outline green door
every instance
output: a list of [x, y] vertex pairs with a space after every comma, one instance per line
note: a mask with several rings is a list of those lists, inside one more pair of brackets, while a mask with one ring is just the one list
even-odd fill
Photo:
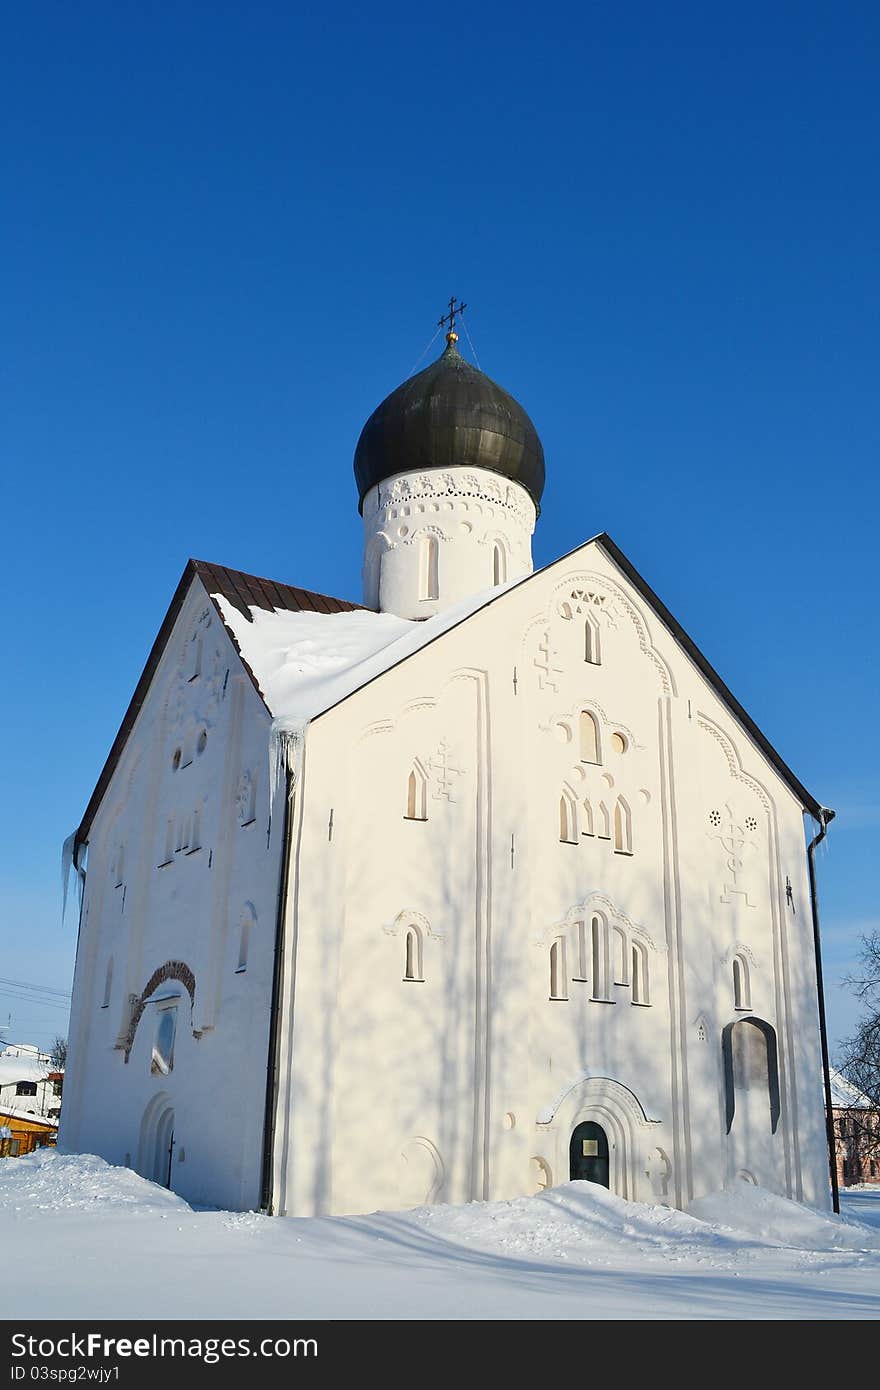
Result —
[[596, 1122], [588, 1121], [578, 1125], [573, 1132], [570, 1143], [570, 1179], [575, 1180], [585, 1180], [609, 1188], [609, 1150], [607, 1137], [604, 1130]]

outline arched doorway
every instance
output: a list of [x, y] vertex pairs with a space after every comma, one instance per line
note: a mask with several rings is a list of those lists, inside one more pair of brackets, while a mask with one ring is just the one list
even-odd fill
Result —
[[587, 1180], [609, 1189], [609, 1148], [607, 1136], [603, 1128], [595, 1121], [586, 1121], [577, 1125], [572, 1134], [570, 1144], [570, 1180]]
[[171, 1176], [174, 1145], [174, 1110], [169, 1106], [159, 1115], [156, 1125], [152, 1180], [161, 1185], [170, 1189], [172, 1185]]

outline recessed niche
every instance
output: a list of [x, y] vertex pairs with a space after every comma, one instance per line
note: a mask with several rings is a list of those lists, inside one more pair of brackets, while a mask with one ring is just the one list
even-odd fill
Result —
[[509, 1131], [515, 1129], [516, 1120], [515, 1115], [511, 1112], [507, 1112], [504, 1117], [503, 1124], [505, 1129]]
[[609, 788], [613, 788], [614, 784], [614, 777], [609, 773], [603, 773], [601, 779], [602, 782]]
[[180, 767], [182, 754], [182, 750], [178, 747], [174, 752], [172, 758], [172, 768], [176, 771]]
[[199, 755], [203, 753], [207, 744], [207, 733], [204, 729], [200, 731], [197, 742], [197, 752]]
[[614, 732], [611, 736], [611, 745], [613, 750], [621, 755], [627, 751], [628, 743], [626, 736], [619, 732]]
[[401, 538], [406, 537], [409, 533], [409, 527], [404, 525], [398, 528], [398, 534]]
[[642, 803], [645, 805], [649, 804], [651, 799], [651, 793], [645, 788], [639, 790], [638, 795]]

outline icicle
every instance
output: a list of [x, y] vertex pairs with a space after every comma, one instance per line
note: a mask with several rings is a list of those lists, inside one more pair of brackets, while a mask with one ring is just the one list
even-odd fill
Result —
[[76, 831], [65, 839], [62, 850], [62, 926], [65, 920], [70, 877], [72, 870], [76, 876], [78, 907], [82, 909], [86, 871], [85, 866], [88, 847], [85, 843], [76, 844]]
[[62, 863], [61, 867], [62, 883], [62, 926], [65, 919], [70, 875], [73, 868], [74, 848], [76, 837], [76, 832], [72, 832], [64, 841], [62, 849]]
[[269, 813], [271, 817], [278, 789], [290, 773], [291, 787], [295, 786], [301, 773], [308, 719], [281, 717], [272, 722], [268, 747], [269, 769], [268, 785]]

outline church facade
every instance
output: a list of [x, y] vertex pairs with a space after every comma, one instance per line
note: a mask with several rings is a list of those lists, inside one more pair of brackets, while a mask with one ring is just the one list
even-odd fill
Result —
[[833, 815], [810, 796], [621, 551], [603, 534], [534, 574], [530, 546], [545, 474], [541, 444], [525, 410], [460, 356], [453, 331], [441, 359], [393, 392], [365, 425], [354, 459], [365, 529], [363, 607], [201, 562], [188, 564], [73, 846], [82, 897], [61, 1144], [129, 1165], [196, 1201], [303, 1216], [512, 1197], [577, 1177], [604, 1184], [623, 1197], [678, 1206], [740, 1178], [822, 1207], [829, 1199], [817, 977], [803, 817], [824, 828]]

